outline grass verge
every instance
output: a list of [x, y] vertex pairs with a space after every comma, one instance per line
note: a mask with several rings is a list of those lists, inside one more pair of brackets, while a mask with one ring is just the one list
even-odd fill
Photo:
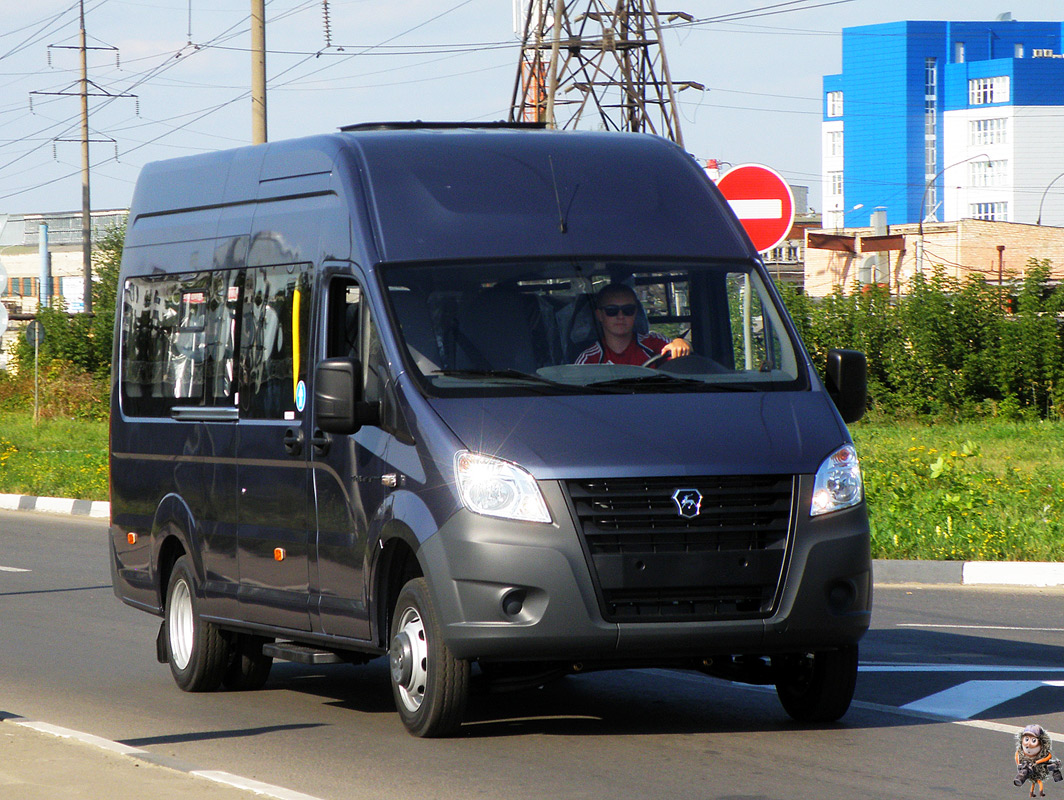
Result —
[[108, 500], [107, 422], [75, 420], [59, 418], [43, 419], [35, 426], [31, 414], [3, 411], [0, 415], [0, 492], [5, 493], [101, 500]]
[[925, 559], [1057, 561], [1064, 558], [1064, 469], [1059, 455], [1064, 449], [1064, 424], [1057, 422], [1020, 422], [992, 419], [957, 423], [936, 423], [889, 420], [865, 421], [851, 427], [865, 479], [872, 529], [872, 549], [875, 558]]

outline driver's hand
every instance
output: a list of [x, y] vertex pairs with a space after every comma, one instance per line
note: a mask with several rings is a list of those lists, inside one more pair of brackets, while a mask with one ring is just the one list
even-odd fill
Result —
[[689, 355], [693, 352], [691, 346], [684, 338], [676, 338], [662, 348], [662, 353], [668, 353], [671, 358], [678, 358]]

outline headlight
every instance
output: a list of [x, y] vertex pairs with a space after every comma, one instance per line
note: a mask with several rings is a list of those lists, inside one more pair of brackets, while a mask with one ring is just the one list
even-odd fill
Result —
[[863, 484], [856, 451], [852, 445], [845, 445], [826, 458], [817, 471], [814, 482], [810, 515], [815, 516], [836, 511], [859, 504], [863, 497]]
[[510, 519], [537, 522], [551, 522], [551, 517], [535, 479], [526, 471], [515, 464], [490, 456], [462, 451], [455, 454], [454, 464], [456, 481], [462, 501], [466, 508], [476, 513]]

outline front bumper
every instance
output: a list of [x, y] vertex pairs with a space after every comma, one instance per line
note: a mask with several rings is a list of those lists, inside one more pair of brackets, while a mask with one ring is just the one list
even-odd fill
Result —
[[556, 482], [540, 482], [556, 521], [550, 524], [519, 523], [458, 511], [436, 534], [423, 542], [421, 556], [440, 613], [449, 647], [459, 658], [528, 661], [593, 660], [619, 664], [664, 662], [694, 657], [802, 652], [833, 648], [858, 641], [870, 623], [872, 580], [868, 521], [865, 504], [818, 518], [808, 517], [812, 477], [799, 477], [795, 518], [773, 610], [766, 616], [747, 618], [608, 622], [581, 539], [570, 513], [562, 487]]

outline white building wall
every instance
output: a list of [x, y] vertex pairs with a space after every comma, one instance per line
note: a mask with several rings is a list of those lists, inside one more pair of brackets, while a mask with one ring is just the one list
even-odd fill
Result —
[[[943, 114], [943, 155], [942, 192], [939, 219], [946, 222], [972, 217], [971, 208], [974, 203], [1007, 203], [1007, 217], [997, 221], [1014, 221], [1015, 201], [1013, 189], [1015, 165], [1014, 154], [1016, 149], [1015, 106], [978, 106], [972, 108], [948, 111]], [[987, 143], [973, 140], [971, 126], [974, 120], [1005, 119], [1005, 142]], [[989, 161], [1006, 163], [1001, 179], [995, 186], [977, 186], [972, 183], [973, 164]]]
[[[947, 167], [944, 174], [943, 221], [972, 217], [972, 204], [1000, 202], [1007, 203], [1007, 222], [1034, 223], [1038, 217], [1039, 204], [1045, 192], [1042, 214], [1042, 225], [1064, 226], [1064, 177], [1057, 181], [1046, 194], [1046, 189], [1064, 170], [1064, 106], [986, 106], [944, 112], [943, 119], [943, 162]], [[988, 159], [995, 161], [1007, 161], [1007, 167], [1001, 184], [993, 187], [972, 185], [972, 163]], [[1006, 118], [1006, 139], [1004, 143], [982, 143], [971, 140], [971, 121]]]
[[832, 153], [832, 133], [843, 134], [843, 120], [830, 120], [822, 123], [822, 224], [825, 229], [839, 228], [844, 225], [845, 198], [843, 189], [843, 194], [837, 194], [833, 187], [832, 173], [842, 173], [844, 164], [844, 158], [841, 152]]
[[1016, 107], [1015, 112], [1016, 145], [1014, 158], [1016, 165], [1014, 170], [1016, 215], [1010, 217], [1011, 222], [1034, 223], [1038, 217], [1039, 204], [1045, 194], [1041, 217], [1043, 225], [1064, 226], [1064, 176], [1053, 183], [1064, 171], [1064, 106], [1039, 106], [1035, 107]]

